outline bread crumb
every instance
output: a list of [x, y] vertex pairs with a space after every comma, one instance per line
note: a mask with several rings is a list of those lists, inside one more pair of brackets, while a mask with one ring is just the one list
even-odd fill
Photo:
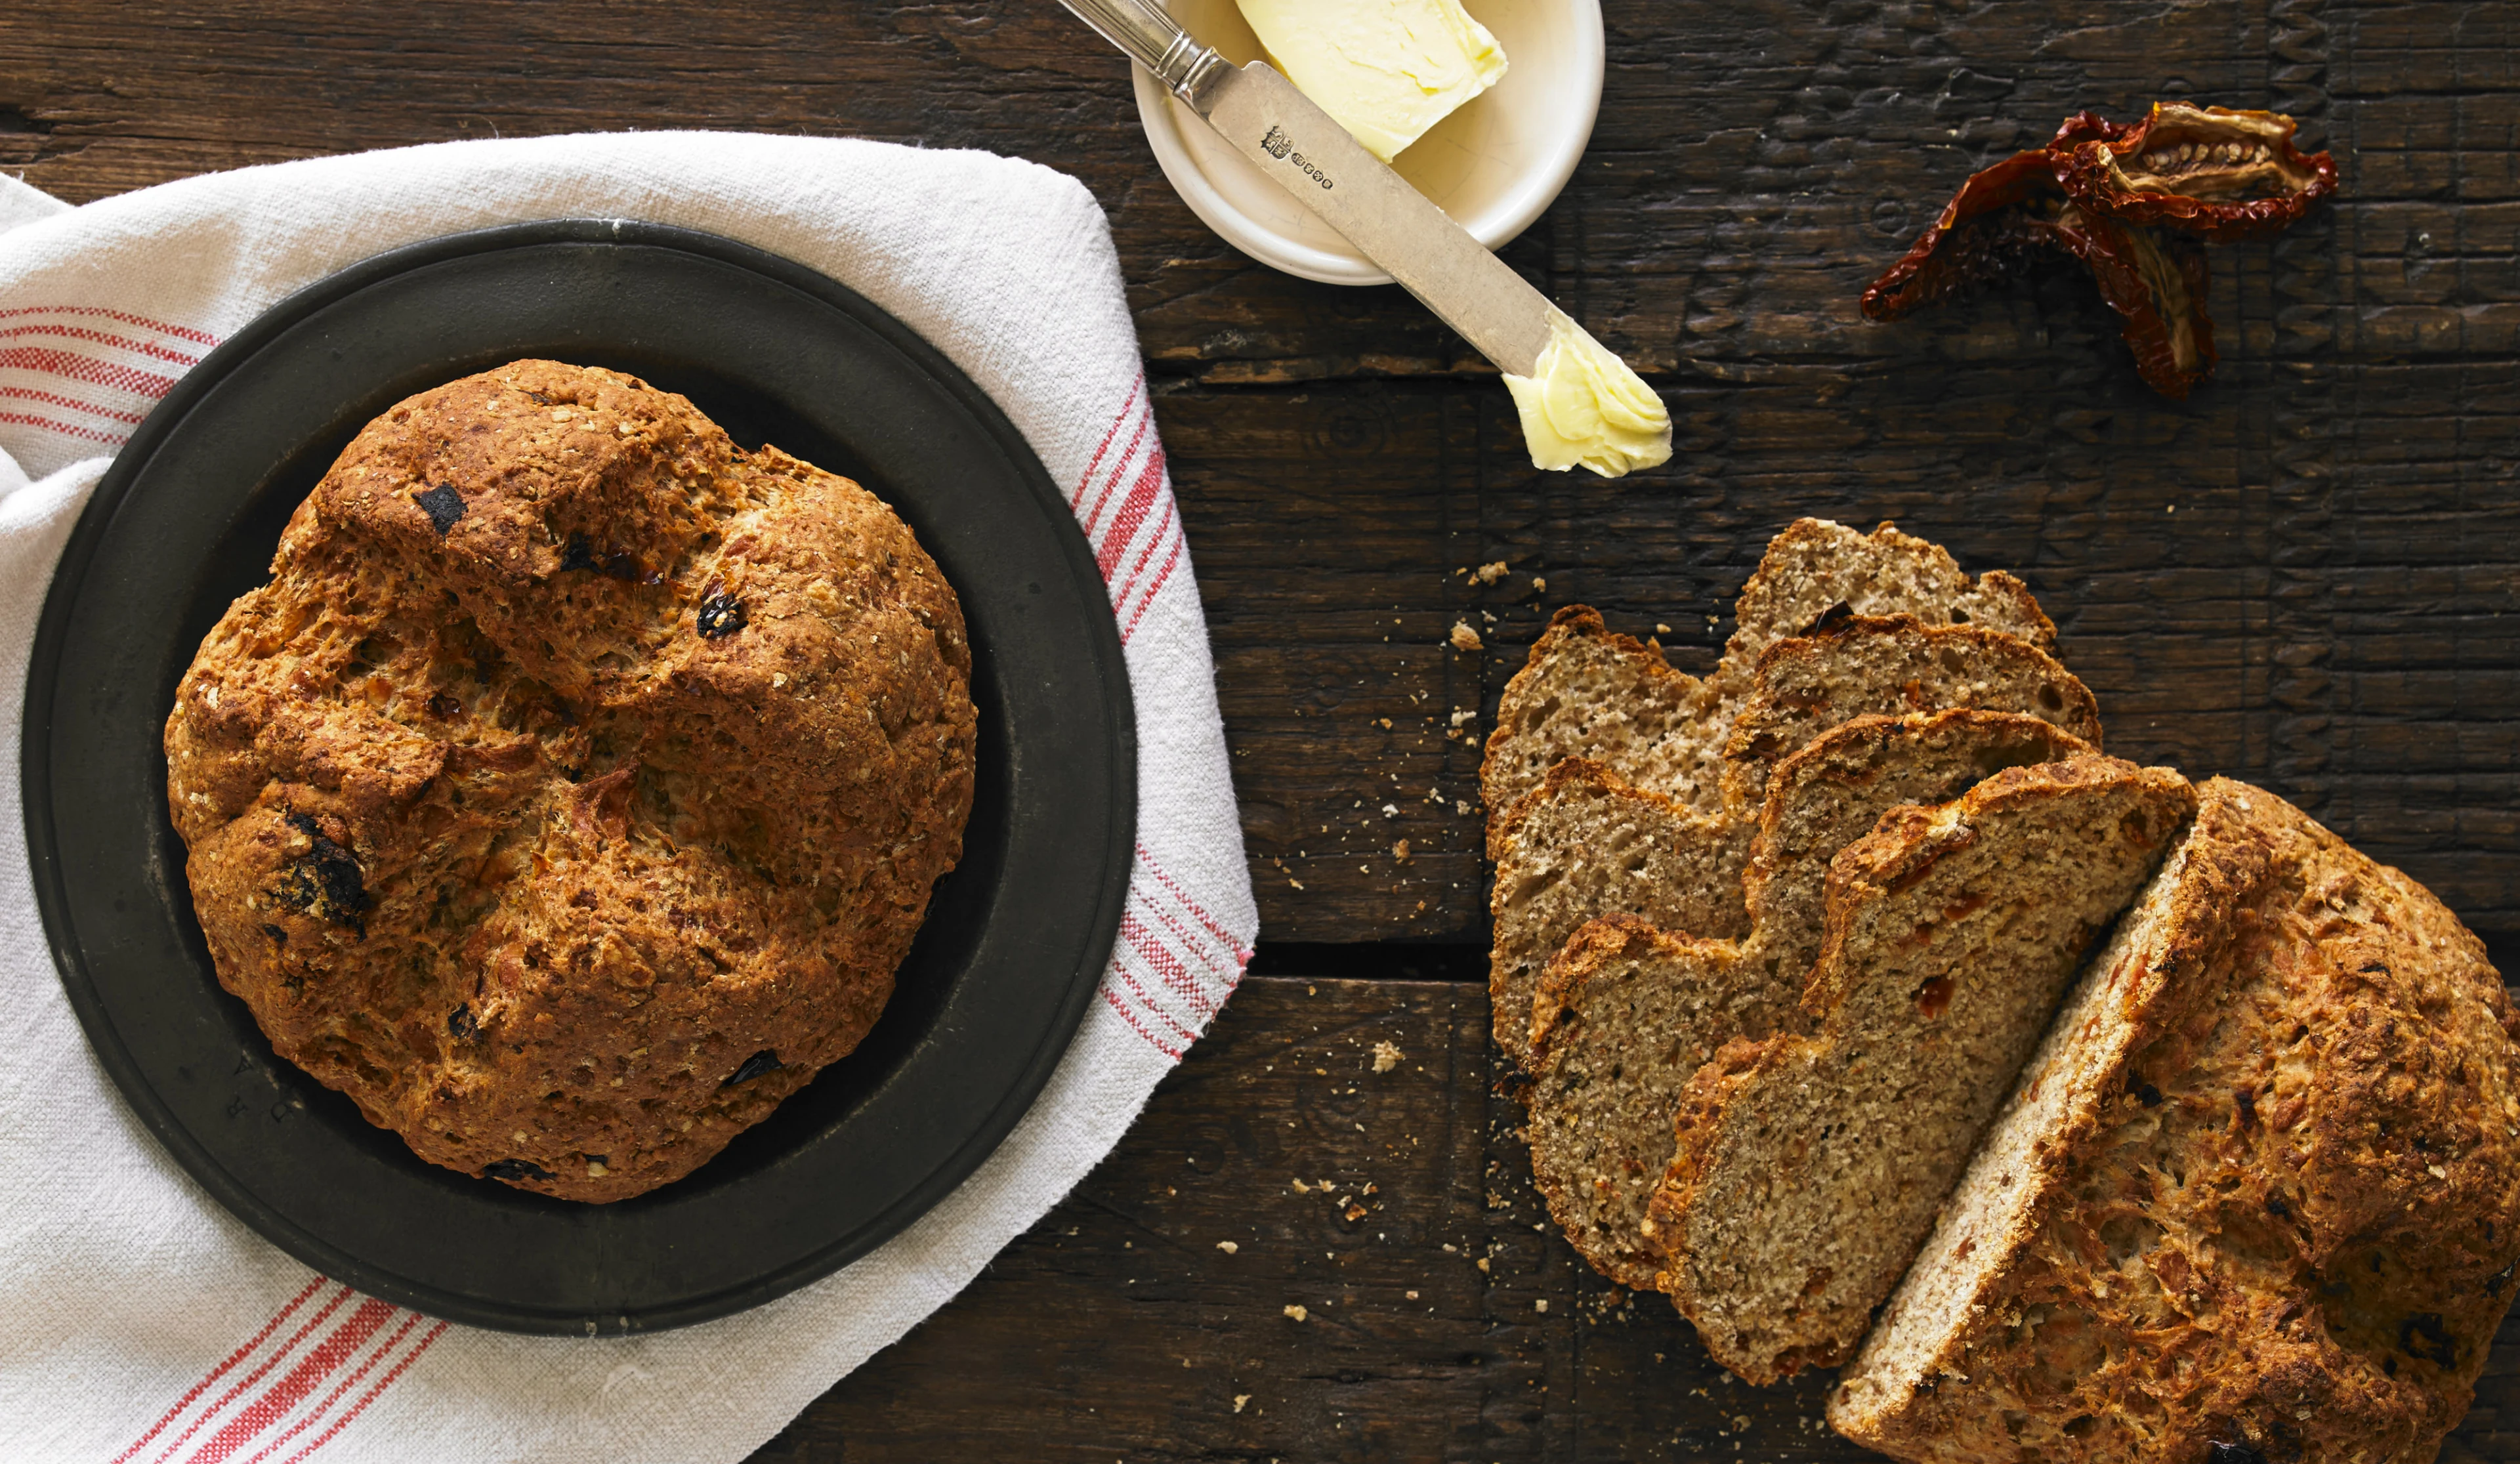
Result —
[[1500, 560], [1483, 564], [1469, 576], [1473, 584], [1482, 586], [1492, 584], [1504, 578], [1508, 572], [1508, 561]]
[[1376, 1042], [1372, 1049], [1372, 1069], [1376, 1074], [1389, 1072], [1403, 1060], [1404, 1053], [1396, 1044], [1388, 1041]]
[[1477, 631], [1464, 620], [1457, 622], [1449, 637], [1450, 643], [1454, 648], [1463, 651], [1476, 651], [1483, 648], [1483, 643]]
[[1302, 1177], [1297, 1177], [1292, 1180], [1292, 1186], [1298, 1194], [1311, 1193], [1311, 1187]]
[[1416, 1290], [1410, 1290], [1405, 1293], [1405, 1299], [1414, 1301], [1419, 1299], [1419, 1293]]
[[1413, 854], [1410, 842], [1407, 838], [1396, 840], [1392, 848], [1392, 856], [1395, 862], [1406, 865], [1412, 861]]
[[1233, 1408], [1236, 1413], [1240, 1413], [1251, 1399], [1251, 1395], [1236, 1395], [1233, 1399]]
[[1667, 635], [1672, 633], [1672, 627], [1667, 624], [1657, 622], [1654, 627], [1655, 632], [1659, 635]]
[[1304, 1322], [1308, 1317], [1308, 1309], [1300, 1304], [1286, 1305], [1282, 1309], [1282, 1314], [1287, 1317], [1298, 1322]]
[[1547, 582], [1545, 577], [1535, 575], [1532, 579], [1532, 593], [1536, 595], [1544, 595], [1547, 590]]
[[1549, 1300], [1545, 1298], [1535, 1299], [1534, 1306], [1535, 1311], [1546, 1313], [1549, 1309]]
[[1395, 804], [1387, 803], [1381, 806], [1382, 816], [1386, 819], [1391, 819], [1399, 816], [1399, 811]]
[[1228, 1255], [1233, 1255], [1238, 1253], [1238, 1243], [1229, 1240], [1216, 1242], [1216, 1249]]

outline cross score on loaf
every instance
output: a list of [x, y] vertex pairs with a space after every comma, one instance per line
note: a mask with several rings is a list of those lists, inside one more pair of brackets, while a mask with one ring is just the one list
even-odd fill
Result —
[[687, 1175], [861, 1041], [882, 1008], [936, 879], [957, 861], [974, 785], [969, 649], [957, 598], [900, 519], [863, 487], [769, 448], [746, 454], [685, 399], [617, 373], [525, 360], [411, 397], [362, 430], [289, 521], [267, 584], [235, 601], [182, 679], [165, 733], [169, 801], [217, 977], [248, 1004], [278, 1052], [349, 1097], [431, 1163], [563, 1199], [625, 1199]]

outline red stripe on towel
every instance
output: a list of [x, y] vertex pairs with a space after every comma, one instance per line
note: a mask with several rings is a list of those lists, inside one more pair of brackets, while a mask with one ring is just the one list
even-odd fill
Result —
[[1091, 486], [1098, 466], [1123, 424], [1127, 421], [1136, 403], [1137, 393], [1146, 386], [1146, 378], [1143, 369], [1135, 379], [1120, 411], [1115, 416], [1069, 497], [1072, 507], [1080, 504], [1086, 489]]
[[1098, 565], [1107, 582], [1116, 564], [1165, 487], [1165, 457], [1159, 442], [1148, 454], [1146, 466], [1137, 477], [1097, 553]]
[[109, 363], [97, 358], [64, 350], [22, 346], [0, 349], [0, 370], [24, 370], [132, 392], [152, 398], [163, 397], [178, 377]]
[[1174, 1048], [1158, 1039], [1140, 1022], [1113, 992], [1107, 981], [1101, 988], [1101, 996], [1150, 1047], [1177, 1063], [1184, 1054], [1183, 1050]]
[[1177, 529], [1169, 538], [1169, 552], [1152, 584], [1140, 599], [1137, 607], [1122, 630], [1121, 638], [1125, 645], [1132, 638], [1139, 623], [1181, 560], [1186, 544]]
[[64, 396], [25, 387], [0, 386], [0, 397], [30, 401], [85, 413], [135, 425], [144, 420], [143, 414], [121, 412]]
[[186, 367], [198, 364], [200, 357], [159, 344], [85, 328], [48, 325], [0, 326], [0, 337], [34, 335], [51, 335], [149, 356]]
[[398, 1309], [381, 1300], [367, 1299], [313, 1350], [277, 1382], [229, 1420], [186, 1464], [220, 1464], [251, 1439], [273, 1425], [342, 1365]]
[[1152, 425], [1151, 413], [1140, 414], [1137, 428], [1127, 447], [1113, 462], [1095, 500], [1077, 515], [1090, 543], [1095, 543], [1099, 558], [1101, 537], [1097, 528], [1102, 510], [1109, 503], [1112, 490], [1123, 480], [1128, 464], [1134, 460]]
[[43, 314], [109, 318], [127, 325], [137, 326], [203, 345], [214, 346], [219, 343], [219, 337], [204, 332], [109, 308], [94, 306], [28, 306], [0, 310], [0, 319]]
[[124, 1464], [167, 1427], [218, 1380], [260, 1347], [293, 1312], [326, 1284], [326, 1278], [319, 1275], [264, 1323], [262, 1328], [190, 1389], [142, 1436], [110, 1463]]
[[1247, 962], [1253, 952], [1244, 947], [1177, 883], [1172, 876], [1157, 864], [1144, 843], [1137, 844], [1137, 855], [1141, 865], [1195, 917], [1215, 937], [1236, 953], [1238, 961]]
[[297, 1437], [321, 1423], [338, 1403], [382, 1362], [386, 1360], [409, 1334], [426, 1319], [417, 1313], [404, 1310], [402, 1324], [382, 1344], [368, 1351], [356, 1366], [340, 1379], [319, 1403], [303, 1412], [290, 1427], [274, 1437], [242, 1464], [259, 1464]]
[[49, 419], [15, 413], [0, 413], [0, 424], [25, 425], [53, 431], [76, 438], [102, 444], [118, 446], [127, 440], [128, 433], [112, 432], [56, 421]]
[[169, 1458], [239, 1397], [250, 1389], [292, 1353], [307, 1336], [321, 1326], [355, 1293], [347, 1286], [340, 1286], [324, 1306], [248, 1375], [230, 1387], [160, 1452], [159, 1459]]
[[283, 1464], [294, 1464], [321, 1447], [358, 1416], [367, 1406], [391, 1386], [402, 1374], [447, 1328], [447, 1322], [438, 1322], [346, 1412], [320, 1436]]

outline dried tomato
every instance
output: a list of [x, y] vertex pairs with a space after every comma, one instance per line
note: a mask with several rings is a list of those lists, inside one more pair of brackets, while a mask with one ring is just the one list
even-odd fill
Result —
[[2210, 275], [2201, 243], [2258, 239], [2278, 232], [2335, 192], [2338, 176], [2330, 154], [2303, 155], [2292, 143], [2296, 123], [2281, 114], [2159, 102], [2140, 124], [2118, 125], [2088, 111], [2067, 119], [2052, 141], [1973, 175], [1906, 255], [1865, 291], [1861, 307], [1868, 319], [1891, 321], [2068, 254], [2091, 270], [2106, 302], [2119, 313], [2139, 373], [2158, 392], [2179, 399], [2212, 372], [2216, 359], [2206, 302]]

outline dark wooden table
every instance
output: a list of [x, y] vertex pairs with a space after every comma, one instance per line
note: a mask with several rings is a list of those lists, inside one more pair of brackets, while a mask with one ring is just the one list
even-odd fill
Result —
[[[1763, 1392], [1726, 1383], [1665, 1303], [1601, 1285], [1542, 1225], [1509, 1106], [1489, 1096], [1475, 742], [1446, 736], [1453, 710], [1487, 712], [1550, 609], [1579, 599], [1702, 669], [1765, 538], [1797, 513], [1902, 525], [2031, 580], [2106, 715], [2111, 751], [2267, 785], [2432, 885], [2513, 964], [2520, 916], [2520, 6], [2334, 0], [2066, 4], [2044, 0], [1607, 0], [1610, 68], [1595, 142], [1561, 200], [1505, 257], [1647, 373], [1672, 406], [1681, 452], [1667, 468], [1616, 483], [1530, 469], [1504, 391], [1453, 336], [1396, 289], [1339, 290], [1272, 274], [1212, 238], [1164, 184], [1140, 133], [1121, 62], [1045, 0], [444, 2], [16, 0], [0, 10], [0, 164], [74, 202], [217, 168], [427, 141], [637, 126], [847, 134], [1022, 155], [1081, 176], [1111, 215], [1210, 621], [1264, 934], [1252, 977], [1107, 1163], [956, 1302], [823, 1397], [759, 1455], [790, 1461], [1850, 1458], [1818, 1419], [1824, 1378]], [[2340, 159], [2344, 201], [2275, 243], [2215, 251], [2220, 375], [2184, 405], [2139, 386], [2089, 285], [2062, 275], [1892, 329], [1861, 323], [1852, 302], [1966, 175], [2085, 108], [2130, 117], [2157, 97], [2286, 110]], [[2520, 1459], [2519, 1334], [2509, 1330], [2445, 1460]], [[1461, 618], [1483, 629], [1484, 654], [1443, 646]], [[1461, 571], [1499, 559], [1512, 574], [1481, 588]], [[1375, 1074], [1375, 1042], [1406, 1056]]]

